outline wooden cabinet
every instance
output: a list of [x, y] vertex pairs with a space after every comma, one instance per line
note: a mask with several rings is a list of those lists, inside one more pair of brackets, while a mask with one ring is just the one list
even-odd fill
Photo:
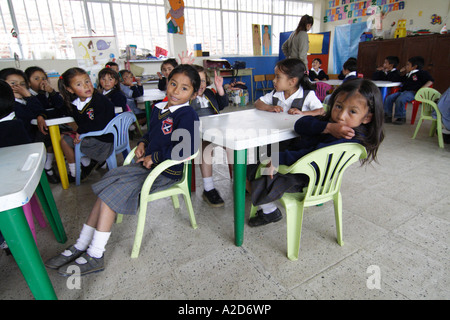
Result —
[[427, 35], [385, 40], [362, 42], [359, 45], [357, 61], [358, 61], [358, 73], [362, 73], [364, 77], [370, 79], [377, 67], [382, 65], [385, 57], [391, 55], [398, 56], [400, 60], [399, 69], [404, 66], [409, 58], [415, 56], [422, 56], [425, 61], [424, 70], [427, 70], [435, 80], [433, 87], [437, 90], [442, 93], [450, 86], [450, 34], [440, 35], [436, 33], [431, 35]]

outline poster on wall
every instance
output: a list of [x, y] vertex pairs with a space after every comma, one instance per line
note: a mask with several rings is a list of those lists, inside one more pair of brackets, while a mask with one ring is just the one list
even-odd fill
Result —
[[252, 30], [253, 50], [253, 55], [258, 56], [262, 55], [261, 54], [262, 46], [261, 38], [260, 25], [258, 24], [252, 24]]
[[262, 25], [262, 54], [265, 55], [271, 55], [272, 53], [272, 48], [271, 25]]
[[118, 57], [119, 52], [115, 36], [92, 36], [90, 37], [72, 37], [73, 46], [78, 65], [81, 68], [87, 71], [94, 85], [97, 81], [98, 72], [103, 68], [108, 61], [115, 61]]
[[184, 15], [184, 1], [182, 0], [169, 0], [170, 8], [165, 18], [170, 20], [167, 22], [168, 32], [168, 33], [177, 34], [175, 33], [182, 34], [184, 33], [184, 24], [185, 20]]
[[349, 19], [347, 23], [361, 22], [362, 17], [373, 15], [373, 10], [369, 9], [372, 6], [377, 6], [382, 13], [386, 14], [392, 11], [404, 10], [406, 1], [396, 0], [366, 0], [362, 1], [354, 0], [331, 0], [326, 2], [327, 6], [323, 20], [324, 23]]

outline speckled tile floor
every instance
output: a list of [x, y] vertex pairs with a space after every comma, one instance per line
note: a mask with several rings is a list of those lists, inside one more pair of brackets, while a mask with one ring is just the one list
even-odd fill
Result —
[[[286, 233], [285, 218], [278, 223], [256, 228], [245, 227], [244, 244], [240, 247], [234, 246], [232, 187], [227, 165], [215, 164], [214, 178], [216, 186], [226, 203], [223, 208], [210, 208], [202, 199], [202, 181], [198, 166], [196, 171], [197, 189], [192, 198], [198, 226], [195, 231], [191, 228], [183, 200], [179, 210], [174, 210], [165, 199], [149, 204], [145, 233], [139, 258], [130, 259], [137, 217], [125, 217], [121, 224], [114, 225], [105, 256], [106, 269], [102, 272], [82, 277], [78, 287], [52, 270], [47, 270], [59, 300], [124, 299], [232, 299], [393, 299], [397, 300], [420, 299], [450, 299], [449, 268], [450, 203], [448, 181], [450, 169], [450, 144], [439, 150], [436, 137], [427, 137], [429, 124], [425, 124], [415, 141], [411, 139], [415, 127], [408, 124], [402, 126], [386, 125], [386, 138], [379, 151], [379, 163], [365, 168], [355, 164], [346, 172], [342, 186], [345, 246], [340, 247], [335, 240], [334, 213], [332, 203], [305, 209], [299, 261], [293, 262], [286, 258]], [[58, 185], [51, 187], [68, 237], [66, 245], [56, 241], [49, 227], [42, 229], [37, 224], [37, 240], [41, 256], [45, 260], [75, 241], [95, 199], [90, 187], [106, 171], [97, 171], [79, 187], [72, 185], [65, 191]], [[20, 299], [30, 301], [33, 297], [13, 258], [0, 251], [0, 300]], [[223, 156], [220, 149], [216, 149], [219, 161]]]

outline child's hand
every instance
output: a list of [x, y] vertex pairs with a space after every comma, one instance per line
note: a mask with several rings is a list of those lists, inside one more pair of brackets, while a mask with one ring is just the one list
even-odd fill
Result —
[[355, 134], [354, 130], [350, 127], [336, 123], [328, 123], [323, 133], [328, 133], [332, 135], [337, 138], [339, 138], [352, 139], [355, 135]]
[[148, 168], [146, 169], [150, 169], [150, 168], [153, 163], [151, 155], [148, 156], [139, 158], [136, 162], [137, 163], [138, 163], [142, 162], [144, 167]]
[[47, 130], [48, 130], [45, 120], [42, 116], [38, 116], [37, 119], [37, 123], [39, 131], [43, 134], [46, 135], [48, 134]]
[[142, 143], [139, 143], [135, 151], [135, 156], [137, 159], [142, 158], [144, 157], [145, 153], [145, 144], [141, 142]]
[[302, 114], [304, 113], [300, 110], [296, 108], [291, 108], [288, 110], [288, 114], [292, 114], [290, 115], [297, 114]]
[[180, 64], [193, 64], [195, 60], [196, 59], [192, 57], [192, 52], [188, 55], [187, 56], [188, 52], [187, 50], [186, 54], [183, 50], [181, 55], [179, 54], [178, 56], [180, 60]]
[[81, 142], [80, 138], [80, 134], [79, 133], [75, 133], [75, 137], [73, 141], [75, 145], [76, 144], [77, 144]]
[[47, 80], [45, 80], [41, 82], [41, 90], [45, 91], [49, 93], [53, 92], [54, 90], [51, 86]]
[[217, 74], [217, 70], [214, 70], [214, 76], [215, 74], [214, 82], [216, 89], [219, 95], [222, 96], [225, 94], [223, 87], [223, 77]]
[[14, 85], [12, 86], [13, 92], [14, 94], [19, 95], [23, 98], [26, 97], [30, 97], [31, 95], [31, 93], [24, 87], [20, 85]]
[[162, 72], [157, 72], [157, 74], [160, 80], [161, 79], [163, 78], [163, 77], [161, 73]]
[[271, 112], [275, 112], [278, 113], [283, 112], [283, 107], [276, 105], [278, 106], [270, 106], [267, 111]]
[[266, 174], [268, 174], [269, 175], [272, 180], [273, 178], [274, 173], [276, 173], [277, 169], [277, 168], [273, 166], [272, 161], [271, 160], [266, 166], [267, 170], [266, 168]]

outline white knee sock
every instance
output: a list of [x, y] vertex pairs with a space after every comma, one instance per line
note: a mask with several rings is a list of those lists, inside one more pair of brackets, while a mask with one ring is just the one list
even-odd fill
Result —
[[[52, 153], [47, 153], [46, 161], [44, 167], [47, 171], [48, 170], [52, 169], [52, 165], [54, 157], [54, 154]], [[53, 171], [49, 171], [48, 174], [51, 175], [53, 174]]]
[[74, 177], [76, 176], [76, 167], [75, 163], [68, 163], [69, 171], [71, 176]]
[[277, 206], [273, 203], [270, 203], [266, 204], [260, 205], [260, 207], [263, 211], [264, 214], [268, 214], [274, 212], [277, 208]]
[[206, 177], [208, 178], [203, 178], [204, 189], [206, 192], [211, 190], [215, 188], [214, 187], [213, 177]]
[[81, 157], [80, 161], [82, 166], [86, 167], [89, 166], [89, 165], [91, 161], [92, 160], [88, 157], [86, 156], [82, 156], [84, 157]]
[[74, 244], [75, 248], [81, 251], [85, 251], [87, 249], [93, 238], [95, 228], [88, 225], [84, 224], [81, 231], [78, 239], [75, 245]]
[[97, 258], [101, 258], [103, 255], [104, 250], [105, 252], [105, 247], [108, 241], [111, 234], [111, 232], [102, 232], [95, 230], [92, 241], [87, 250], [87, 253], [92, 257]]

